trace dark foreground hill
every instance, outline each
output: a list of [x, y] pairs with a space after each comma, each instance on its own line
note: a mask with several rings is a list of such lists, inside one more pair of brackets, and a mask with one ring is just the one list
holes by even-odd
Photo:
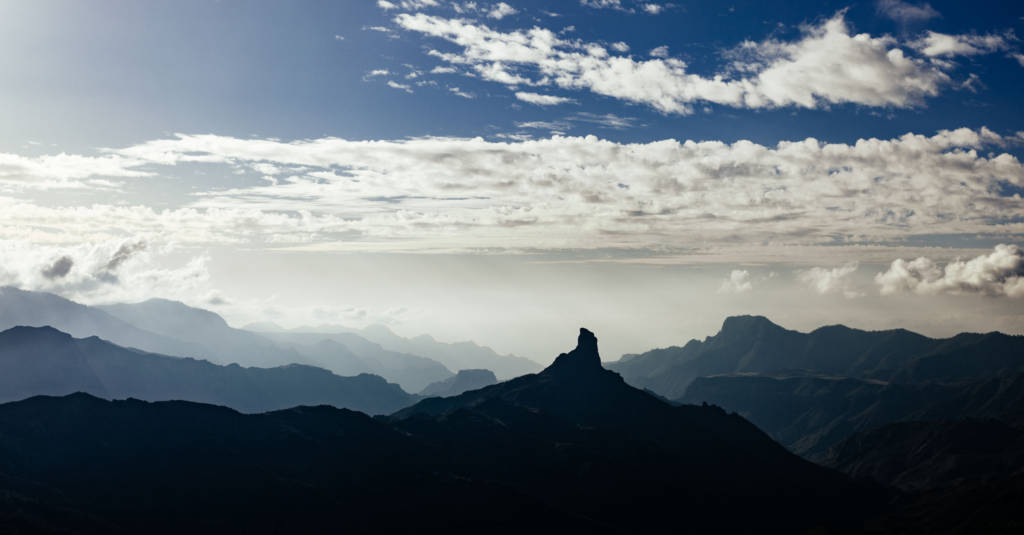
[[697, 378], [679, 402], [694, 404], [707, 402], [742, 415], [792, 451], [813, 460], [820, 460], [833, 445], [856, 433], [894, 422], [918, 420], [953, 420], [971, 418], [997, 419], [1012, 423], [1024, 423], [1024, 372], [954, 384], [922, 383], [918, 384], [871, 381], [850, 378], [782, 377], [732, 375]]
[[760, 316], [739, 316], [726, 318], [719, 333], [702, 341], [692, 340], [684, 346], [653, 350], [639, 355], [626, 355], [620, 361], [608, 364], [609, 369], [619, 372], [632, 386], [649, 389], [669, 399], [682, 398], [691, 383], [698, 378], [724, 374], [754, 374], [804, 376], [836, 376], [904, 383], [939, 382], [956, 382], [1024, 371], [1024, 336], [1011, 336], [996, 332], [983, 334], [963, 333], [949, 339], [933, 339], [902, 329], [883, 331], [864, 331], [839, 325], [827, 326], [805, 333], [785, 329]]
[[290, 365], [271, 368], [247, 368], [236, 365], [220, 366], [201, 360], [164, 356], [121, 347], [96, 337], [78, 339], [49, 327], [16, 327], [0, 333], [0, 401], [14, 401], [37, 395], [63, 395], [81, 391], [109, 399], [134, 397], [145, 400], [185, 400], [229, 406], [244, 412], [260, 412], [297, 406], [326, 404], [376, 414], [389, 413], [413, 403], [417, 398], [379, 377], [371, 375], [340, 377], [323, 369], [302, 365]]
[[742, 418], [714, 407], [672, 406], [625, 384], [617, 374], [602, 370], [593, 334], [581, 329], [578, 346], [542, 372], [448, 398], [432, 398], [384, 419], [326, 407], [305, 407], [248, 416], [224, 408], [181, 402], [105, 401], [81, 394], [58, 398], [39, 397], [0, 406], [0, 520], [33, 531], [73, 528], [80, 532], [210, 532], [214, 531], [287, 532], [618, 532], [689, 531], [794, 533], [821, 526], [858, 527], [879, 505], [873, 490], [789, 453]]

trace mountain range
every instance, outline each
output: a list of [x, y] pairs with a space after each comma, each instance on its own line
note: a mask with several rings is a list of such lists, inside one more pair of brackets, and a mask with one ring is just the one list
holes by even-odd
[[[164, 299], [151, 299], [144, 302], [94, 306], [86, 306], [49, 293], [24, 291], [11, 287], [0, 287], [0, 330], [21, 326], [50, 326], [79, 338], [95, 336], [119, 345], [159, 354], [197, 358], [224, 365], [235, 363], [250, 367], [272, 367], [295, 363], [321, 367], [343, 376], [374, 374], [396, 383], [408, 392], [418, 392], [430, 384], [455, 376], [452, 370], [489, 368], [490, 363], [505, 371], [507, 377], [538, 370], [540, 365], [530, 360], [508, 355], [499, 355], [488, 349], [469, 342], [445, 344], [424, 336], [408, 341], [383, 328], [366, 329], [389, 344], [387, 348], [354, 331], [337, 328], [323, 332], [285, 331], [271, 328], [265, 333], [231, 327], [216, 313]], [[406, 352], [417, 347], [432, 355], [442, 355], [446, 361], [457, 365], [451, 368], [428, 356]]]
[[452, 397], [426, 399], [389, 417], [374, 418], [332, 407], [302, 407], [248, 416], [225, 408], [186, 402], [105, 401], [85, 394], [33, 398], [0, 406], [0, 472], [5, 491], [0, 497], [0, 517], [26, 531], [71, 530], [81, 533], [250, 531], [255, 533], [336, 531], [363, 532], [488, 530], [501, 533], [564, 530], [612, 533], [674, 529], [792, 533], [808, 529], [856, 528], [883, 506], [874, 488], [794, 456], [741, 417], [711, 406], [674, 406], [627, 385], [617, 374], [602, 369], [594, 335], [582, 329], [576, 347], [543, 371]]
[[965, 333], [946, 339], [933, 339], [905, 330], [865, 331], [840, 325], [827, 326], [805, 333], [785, 329], [760, 316], [728, 317], [717, 334], [702, 341], [692, 340], [685, 345], [653, 350], [642, 354], [625, 355], [619, 361], [608, 364], [609, 369], [619, 372], [632, 385], [650, 390], [669, 399], [681, 399], [696, 378], [727, 374], [755, 374], [779, 376], [831, 376], [904, 383], [933, 382], [952, 382], [996, 376], [1005, 373], [1024, 371], [1024, 336], [1011, 336], [996, 332], [984, 334]]
[[377, 376], [365, 374], [352, 377], [341, 377], [323, 369], [305, 365], [293, 364], [269, 368], [243, 367], [236, 364], [224, 366], [197, 359], [166, 356], [120, 347], [97, 337], [75, 338], [50, 327], [17, 327], [0, 332], [0, 401], [12, 401], [38, 395], [64, 395], [81, 391], [109, 399], [134, 398], [145, 400], [186, 400], [228, 406], [243, 412], [255, 413], [297, 406], [326, 404], [376, 414], [391, 413], [414, 402], [418, 398]]

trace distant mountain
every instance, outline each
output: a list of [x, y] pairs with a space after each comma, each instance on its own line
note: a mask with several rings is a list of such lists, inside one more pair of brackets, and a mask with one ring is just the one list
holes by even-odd
[[[139, 303], [89, 307], [49, 293], [24, 291], [9, 287], [0, 288], [0, 330], [18, 326], [51, 326], [77, 337], [97, 336], [123, 346], [161, 354], [199, 358], [219, 364], [237, 363], [244, 366], [271, 367], [294, 363], [323, 367], [339, 375], [351, 376], [367, 373], [379, 375], [411, 392], [417, 392], [431, 383], [451, 377], [452, 373], [438, 362], [422, 357], [389, 351], [355, 334], [348, 333], [303, 337], [297, 343], [292, 336], [282, 334], [283, 340], [272, 340], [267, 335], [230, 327], [223, 318], [212, 312], [165, 299], [154, 299]], [[329, 339], [334, 344], [320, 344]]]
[[95, 532], [314, 532], [343, 530], [353, 532], [479, 531], [503, 533], [546, 532], [634, 533], [661, 530], [792, 533], [814, 528], [857, 529], [880, 505], [873, 489], [790, 454], [742, 418], [713, 407], [672, 406], [625, 384], [617, 374], [602, 369], [594, 335], [582, 330], [575, 351], [561, 355], [544, 371], [448, 398], [430, 398], [384, 419], [326, 407], [304, 407], [257, 415], [242, 415], [223, 408], [179, 402], [102, 401], [82, 394], [60, 398], [38, 397], [0, 407], [0, 477], [7, 478], [0, 500], [0, 517], [29, 525], [43, 521], [69, 531], [83, 531], [81, 518], [99, 526]]
[[324, 404], [355, 409], [373, 414], [390, 413], [413, 402], [416, 398], [376, 376], [339, 377], [323, 369], [301, 365], [290, 365], [273, 368], [245, 368], [237, 365], [221, 366], [200, 360], [159, 355], [121, 347], [95, 337], [78, 339], [49, 327], [16, 327], [0, 333], [0, 401], [18, 400], [37, 395], [63, 395], [81, 391], [107, 398], [137, 398], [147, 400], [187, 400], [228, 406], [244, 412], [259, 412], [296, 406]]
[[497, 380], [494, 373], [489, 370], [481, 369], [470, 369], [468, 370], [461, 370], [454, 376], [439, 382], [432, 383], [420, 392], [420, 396], [431, 397], [448, 397], [458, 395], [470, 390], [474, 390], [495, 384]]
[[379, 375], [397, 383], [410, 392], [417, 392], [435, 382], [444, 380], [453, 376], [452, 372], [439, 362], [425, 357], [388, 350], [354, 333], [342, 332], [305, 333], [288, 331], [262, 333], [279, 345], [301, 354], [305, 358], [340, 375], [353, 375], [361, 373], [370, 373]]
[[901, 329], [885, 331], [864, 331], [839, 325], [823, 327], [807, 334], [785, 329], [758, 315], [726, 318], [719, 333], [702, 341], [692, 340], [684, 346], [653, 350], [643, 354], [624, 356], [620, 361], [608, 364], [609, 369], [619, 372], [631, 385], [649, 389], [670, 399], [679, 399], [695, 379], [719, 374], [820, 375], [903, 382], [936, 381], [961, 381], [1024, 371], [1024, 336], [1009, 336], [1001, 333], [963, 334], [947, 339], [932, 339]]
[[222, 317], [213, 312], [188, 306], [180, 302], [161, 299], [152, 299], [139, 303], [106, 305], [94, 307], [137, 327], [172, 339], [179, 340], [200, 348], [198, 353], [187, 355], [221, 364], [237, 363], [248, 366], [269, 367], [292, 363], [314, 364], [309, 360], [293, 350], [280, 347], [269, 340], [252, 332], [230, 327]]
[[202, 353], [202, 347], [142, 329], [98, 309], [86, 306], [49, 293], [25, 291], [10, 287], [0, 287], [0, 331], [17, 326], [50, 326], [77, 337], [97, 336], [123, 346], [159, 353], [181, 356], [193, 356]]
[[799, 377], [774, 377], [751, 375], [732, 375], [698, 378], [688, 388], [685, 396], [678, 400], [682, 403], [710, 403], [742, 415], [792, 451], [813, 460], [820, 460], [832, 446], [855, 433], [898, 421], [977, 418], [997, 418], [1009, 422], [1024, 422], [1024, 372], [957, 384], [924, 383], [920, 384], [890, 383], [847, 378]]
[[476, 369], [491, 369], [497, 377], [502, 380], [540, 371], [542, 367], [539, 363], [526, 358], [512, 355], [500, 355], [488, 347], [478, 345], [470, 341], [451, 343], [440, 342], [428, 335], [421, 335], [411, 339], [398, 336], [385, 326], [375, 325], [354, 332], [389, 350], [423, 356], [438, 361], [451, 370]]

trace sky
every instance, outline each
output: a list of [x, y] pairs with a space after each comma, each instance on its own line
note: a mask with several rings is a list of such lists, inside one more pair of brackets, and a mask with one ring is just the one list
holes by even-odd
[[384, 324], [401, 334], [468, 340], [545, 362], [570, 347], [581, 324], [597, 332], [605, 360], [714, 334], [728, 314], [759, 314], [801, 331], [839, 322], [867, 329], [906, 327], [935, 337], [970, 331], [1024, 332], [1024, 108], [1019, 103], [1024, 70], [1024, 6], [1013, 2], [681, 2], [619, 0], [471, 2], [438, 0], [85, 2], [0, 2], [0, 283], [100, 304], [164, 297], [217, 311], [235, 326], [270, 320], [286, 327]]

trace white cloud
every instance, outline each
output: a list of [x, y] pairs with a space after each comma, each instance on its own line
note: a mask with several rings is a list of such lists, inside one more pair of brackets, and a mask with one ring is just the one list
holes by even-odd
[[[153, 173], [137, 169], [145, 163], [116, 155], [100, 156], [96, 157], [61, 153], [56, 155], [24, 156], [8, 153], [0, 153], [0, 185], [17, 188], [43, 189], [76, 188], [88, 186], [91, 179], [98, 177], [150, 177]], [[93, 185], [110, 186], [109, 182], [94, 182]]]
[[[195, 256], [183, 262], [169, 259], [174, 248], [166, 246], [156, 248], [150, 247], [144, 242], [114, 240], [68, 245], [47, 245], [20, 239], [0, 240], [0, 257], [5, 258], [0, 270], [0, 286], [13, 286], [28, 290], [54, 292], [73, 299], [90, 302], [137, 301], [157, 296], [179, 299], [199, 293], [209, 293], [207, 264], [208, 258], [204, 255]], [[166, 268], [169, 263], [179, 267]]]
[[[169, 241], [192, 246], [244, 244], [256, 247], [327, 247], [349, 250], [434, 250], [604, 248], [679, 250], [744, 250], [747, 254], [770, 242], [772, 255], [783, 260], [790, 251], [817, 258], [838, 250], [836, 245], [869, 246], [924, 235], [959, 236], [968, 241], [979, 235], [1024, 236], [1024, 199], [999, 193], [1024, 186], [1024, 168], [1014, 156], [993, 151], [1008, 140], [988, 130], [957, 129], [928, 136], [909, 134], [890, 140], [863, 139], [851, 144], [829, 144], [810, 139], [766, 145], [743, 141], [732, 143], [665, 140], [646, 143], [617, 143], [592, 136], [510, 141], [458, 138], [356, 141], [334, 138], [287, 141], [206, 135], [180, 135], [111, 151], [105, 156], [133, 162], [132, 169], [166, 177], [179, 166], [211, 175], [252, 174], [255, 179], [242, 187], [198, 191], [175, 207], [157, 208], [134, 205], [112, 196], [108, 204], [42, 206], [0, 193], [0, 239], [23, 239], [42, 244], [101, 242], [131, 238], [154, 243]], [[555, 121], [523, 122], [519, 128], [565, 131], [580, 113]], [[274, 181], [257, 180], [272, 171]], [[886, 252], [883, 261], [889, 261], [899, 253]], [[597, 116], [593, 120], [629, 119]]]
[[621, 53], [625, 53], [630, 50], [630, 46], [624, 42], [620, 41], [611, 44], [610, 46], [615, 50]]
[[666, 58], [669, 56], [668, 47], [667, 45], [663, 45], [650, 50], [649, 55], [653, 57], [662, 58]]
[[1024, 54], [1016, 53], [1015, 53], [1011, 56], [1023, 67], [1024, 67]]
[[456, 73], [458, 70], [452, 67], [441, 66], [437, 66], [430, 70], [430, 74], [447, 74]]
[[440, 5], [438, 0], [402, 0], [396, 4], [393, 2], [386, 0], [378, 0], [377, 4], [379, 8], [386, 10], [384, 11], [390, 10], [401, 9], [409, 11], [415, 11], [431, 7], [437, 7]]
[[657, 4], [651, 3], [647, 3], [642, 6], [644, 11], [649, 14], [653, 15], [657, 15], [664, 11], [665, 7], [664, 5]]
[[1009, 43], [1006, 36], [997, 34], [976, 35], [972, 34], [952, 35], [929, 31], [924, 37], [910, 43], [910, 46], [931, 57], [951, 57], [961, 55], [969, 56], [974, 55], [985, 54], [1008, 49]]
[[798, 273], [799, 280], [815, 290], [818, 294], [823, 295], [835, 293], [841, 293], [848, 298], [854, 298], [863, 295], [854, 289], [849, 278], [858, 268], [857, 263], [849, 263], [838, 267], [832, 268], [813, 267]]
[[910, 293], [922, 295], [951, 294], [980, 294], [992, 296], [1024, 297], [1024, 253], [1019, 246], [1000, 244], [989, 254], [967, 260], [957, 259], [942, 266], [929, 258], [923, 256], [909, 262], [901, 258], [892, 262], [887, 271], [876, 275], [875, 280], [883, 295]]
[[942, 15], [927, 3], [923, 3], [919, 5], [912, 4], [901, 0], [877, 0], [876, 7], [878, 13], [900, 23], [908, 23], [923, 22]]
[[456, 95], [467, 99], [471, 99], [475, 98], [475, 94], [461, 90], [459, 87], [448, 87], [449, 91]]
[[396, 82], [390, 79], [387, 83], [388, 86], [392, 88], [402, 90], [412, 95], [413, 91], [409, 85]]
[[744, 65], [744, 77], [732, 78], [727, 72], [706, 77], [688, 72], [686, 63], [676, 58], [654, 58], [640, 61], [629, 57], [609, 55], [603, 45], [563, 38], [553, 31], [537, 27], [527, 30], [501, 32], [469, 20], [451, 19], [418, 13], [397, 15], [393, 21], [401, 28], [448, 41], [461, 49], [457, 52], [430, 51], [433, 55], [453, 64], [470, 66], [485, 79], [508, 85], [554, 86], [569, 90], [584, 90], [628, 101], [646, 104], [666, 113], [691, 113], [694, 103], [708, 103], [747, 108], [791, 107], [818, 108], [833, 104], [848, 103], [879, 107], [908, 107], [917, 105], [952, 83], [945, 70], [953, 66], [907, 55], [893, 37], [850, 33], [842, 12], [818, 25], [806, 28], [803, 36], [795, 41], [745, 42], [732, 54], [742, 59], [732, 63]]
[[587, 7], [602, 9], [606, 8], [624, 10], [620, 0], [580, 0], [580, 4]]
[[390, 71], [387, 69], [373, 69], [366, 75], [367, 77], [386, 76], [390, 74]]
[[732, 294], [744, 293], [753, 290], [753, 285], [750, 274], [747, 270], [732, 270], [729, 276], [722, 283], [719, 288], [719, 293]]
[[397, 5], [387, 0], [378, 0], [377, 5], [382, 9], [386, 10], [397, 9], [398, 7]]
[[499, 2], [487, 13], [487, 17], [499, 20], [507, 16], [519, 13], [516, 9], [504, 2]]
[[519, 91], [515, 93], [517, 99], [533, 104], [545, 106], [558, 105], [573, 102], [575, 101], [573, 99], [564, 97]]
[[343, 41], [345, 38], [344, 36], [339, 34], [335, 34], [334, 37], [334, 39], [339, 41]]

